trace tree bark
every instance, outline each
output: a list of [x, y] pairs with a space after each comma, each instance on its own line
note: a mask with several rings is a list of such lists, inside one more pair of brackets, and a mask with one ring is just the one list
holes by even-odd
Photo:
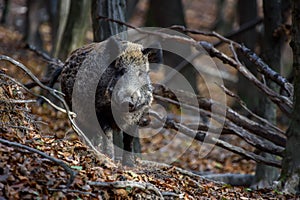
[[[104, 19], [99, 19], [98, 17], [100, 16], [109, 18], [114, 19], [125, 22], [126, 2], [126, 0], [93, 0], [92, 3], [92, 22], [94, 37], [94, 41], [96, 42], [100, 42], [112, 36], [123, 32], [127, 30], [127, 27], [116, 23], [114, 22], [105, 21]], [[125, 33], [121, 35], [121, 39], [126, 40], [126, 33]]]
[[[281, 0], [263, 0], [264, 22], [264, 28], [263, 47], [262, 56], [265, 62], [275, 71], [280, 72], [281, 67], [281, 50], [282, 40], [281, 36], [275, 36], [274, 32], [280, 26], [282, 22], [281, 9]], [[273, 167], [261, 164], [257, 164], [256, 173], [254, 183], [254, 188], [262, 188], [269, 187], [273, 185], [273, 181], [277, 180], [279, 176], [279, 170]], [[266, 119], [273, 124], [276, 124], [276, 119], [277, 115], [276, 113], [277, 109], [276, 105], [267, 98], [265, 96], [261, 96], [260, 99], [261, 103], [260, 104], [262, 112], [261, 115]], [[279, 92], [279, 88], [277, 84], [270, 80], [266, 79], [266, 83], [269, 87], [275, 91]], [[261, 153], [262, 156], [272, 159], [276, 159], [276, 156], [266, 153]]]
[[[237, 91], [239, 95], [247, 105], [248, 109], [254, 110], [257, 108], [258, 104], [258, 98], [252, 98], [254, 97], [258, 97], [260, 93], [257, 90], [244, 76], [239, 73], [238, 76], [239, 81], [238, 79]], [[257, 19], [258, 15], [257, 10], [257, 2], [252, 0], [239, 0], [237, 4], [238, 16], [238, 21], [240, 26], [242, 26], [256, 19]], [[252, 29], [245, 32], [239, 36], [237, 37], [237, 41], [244, 44], [250, 49], [254, 51], [257, 41], [257, 33], [255, 28], [252, 28]], [[245, 56], [239, 55], [241, 60], [245, 65], [249, 66], [249, 70], [254, 74], [256, 74], [256, 69], [255, 71], [253, 65]], [[249, 88], [246, 91], [245, 88]]]
[[4, 6], [1, 19], [0, 23], [2, 24], [6, 24], [8, 14], [11, 2], [9, 1], [11, 0], [4, 0]]
[[286, 133], [287, 137], [286, 153], [283, 162], [283, 167], [281, 175], [281, 180], [283, 184], [283, 191], [288, 193], [295, 194], [300, 192], [300, 158], [299, 154], [300, 144], [300, 19], [299, 15], [300, 11], [300, 0], [293, 0], [292, 3], [292, 39], [290, 44], [292, 48], [293, 52], [293, 68], [295, 76], [294, 85], [294, 108], [290, 125]]
[[[51, 54], [52, 56], [56, 58], [59, 57], [59, 51], [61, 47], [63, 36], [65, 30], [68, 17], [70, 9], [71, 0], [65, 0], [63, 1], [58, 1], [57, 6], [57, 12], [56, 19], [52, 20], [54, 21], [56, 30], [53, 30], [52, 29], [52, 33], [54, 36], [52, 43], [53, 43]], [[53, 34], [54, 32], [55, 31], [55, 34]]]

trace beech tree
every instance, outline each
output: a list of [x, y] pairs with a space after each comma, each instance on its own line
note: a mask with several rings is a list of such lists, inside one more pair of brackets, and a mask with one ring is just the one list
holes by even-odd
[[[262, 48], [262, 56], [265, 62], [276, 72], [280, 72], [281, 66], [281, 53], [282, 39], [283, 37], [279, 34], [274, 34], [275, 30], [280, 26], [282, 22], [281, 9], [281, 1], [273, 0], [264, 0], [263, 3], [264, 18], [263, 20], [264, 28], [264, 32]], [[256, 188], [263, 188], [271, 186], [276, 179], [277, 181], [279, 174], [279, 170], [276, 168], [257, 163], [255, 182]], [[261, 115], [266, 119], [273, 124], [277, 124], [276, 120], [277, 114], [277, 106], [273, 103], [265, 96], [259, 96], [260, 101]], [[275, 91], [279, 93], [279, 86], [275, 83], [261, 75], [261, 79], [271, 88]], [[262, 156], [271, 158], [276, 159], [276, 156], [266, 153], [261, 153]]]
[[299, 16], [300, 10], [300, 0], [293, 0], [292, 3], [292, 39], [289, 45], [292, 47], [293, 53], [294, 91], [294, 105], [291, 122], [288, 129], [286, 133], [287, 138], [285, 154], [282, 165], [283, 166], [281, 176], [281, 180], [283, 184], [283, 191], [289, 193], [295, 194], [300, 192], [300, 158], [299, 154], [300, 144], [300, 20]]

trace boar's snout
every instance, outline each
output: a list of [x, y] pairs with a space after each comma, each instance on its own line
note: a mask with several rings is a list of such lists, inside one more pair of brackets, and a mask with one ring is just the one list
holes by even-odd
[[121, 111], [126, 112], [133, 112], [140, 108], [139, 107], [141, 96], [141, 94], [139, 90], [138, 90], [134, 92], [130, 91], [128, 91], [124, 92], [120, 91], [117, 93], [118, 101], [118, 103], [120, 107]]

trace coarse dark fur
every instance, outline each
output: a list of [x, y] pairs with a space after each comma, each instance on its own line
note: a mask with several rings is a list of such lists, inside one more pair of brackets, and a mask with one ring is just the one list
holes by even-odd
[[[88, 66], [92, 69], [96, 69], [95, 73], [101, 73], [95, 94], [95, 108], [98, 121], [102, 129], [110, 140], [112, 140], [112, 134], [119, 133], [121, 129], [124, 131], [123, 140], [124, 149], [123, 154], [123, 164], [128, 165], [133, 165], [134, 161], [132, 153], [134, 132], [137, 131], [137, 125], [142, 117], [149, 107], [152, 101], [152, 88], [149, 73], [149, 58], [160, 61], [161, 54], [161, 50], [153, 49], [144, 49], [141, 45], [125, 41], [120, 41], [115, 39], [111, 39], [106, 42], [90, 44], [74, 51], [66, 61], [61, 76], [61, 86], [62, 90], [65, 95], [65, 99], [69, 107], [72, 109], [72, 99], [73, 89], [78, 71], [82, 68]], [[107, 66], [100, 66], [107, 62], [111, 63]], [[111, 156], [112, 152], [106, 152]], [[91, 77], [85, 77], [87, 80]], [[155, 60], [150, 61], [155, 63]], [[104, 140], [104, 143], [109, 142]]]

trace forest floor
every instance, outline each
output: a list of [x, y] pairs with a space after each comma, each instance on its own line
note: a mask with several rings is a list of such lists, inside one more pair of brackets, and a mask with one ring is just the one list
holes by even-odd
[[[0, 139], [4, 139], [28, 146], [41, 151], [68, 164], [77, 174], [70, 187], [65, 187], [70, 179], [69, 173], [57, 163], [22, 148], [0, 142], [0, 199], [66, 199], [159, 199], [160, 194], [166, 199], [296, 199], [296, 197], [289, 196], [272, 189], [256, 190], [245, 187], [236, 187], [211, 181], [195, 174], [227, 173], [246, 174], [254, 174], [256, 163], [220, 148], [216, 147], [204, 158], [200, 157], [201, 142], [194, 141], [186, 145], [182, 143], [182, 138], [175, 137], [175, 133], [167, 131], [154, 133], [146, 129], [142, 135], [152, 135], [142, 139], [142, 153], [156, 152], [146, 158], [155, 162], [141, 162], [134, 168], [123, 167], [118, 164], [104, 161], [92, 153], [86, 145], [74, 134], [70, 133], [71, 127], [66, 114], [57, 111], [47, 104], [41, 106], [36, 103], [19, 103], [25, 100], [33, 100], [37, 98], [29, 95], [11, 81], [1, 75], [6, 74], [22, 83], [28, 83], [29, 79], [24, 72], [5, 62], [0, 62]], [[42, 78], [47, 65], [42, 59], [25, 48], [20, 34], [5, 27], [0, 27], [0, 55], [7, 55], [27, 66], [37, 77]], [[186, 21], [189, 27], [210, 29], [215, 20], [216, 8], [212, 5], [210, 0], [196, 1], [183, 0], [187, 15]], [[136, 26], [142, 26], [145, 13], [146, 5], [142, 1], [135, 17], [131, 22]], [[238, 137], [227, 137], [228, 142], [253, 150]], [[41, 90], [37, 87], [32, 90], [38, 94]], [[49, 33], [44, 39], [49, 41]], [[168, 163], [169, 165], [157, 163]]]
[[[26, 93], [14, 83], [0, 75], [0, 126], [1, 138], [35, 148], [67, 163], [77, 174], [70, 187], [64, 188], [70, 178], [69, 174], [58, 164], [27, 150], [0, 142], [0, 196], [10, 199], [27, 199], [40, 198], [65, 199], [75, 198], [80, 199], [107, 199], [113, 197], [117, 199], [158, 199], [161, 194], [166, 199], [288, 199], [293, 197], [281, 194], [277, 191], [269, 189], [255, 190], [243, 187], [236, 187], [211, 181], [189, 172], [226, 173], [254, 174], [255, 169], [255, 163], [222, 149], [216, 147], [204, 158], [199, 159], [199, 152], [202, 145], [194, 140], [189, 148], [182, 151], [180, 141], [174, 141], [172, 134], [157, 134], [150, 138], [142, 139], [142, 151], [157, 150], [156, 157], [152, 155], [151, 160], [161, 163], [168, 163], [168, 159], [177, 156], [177, 160], [170, 165], [158, 164], [151, 162], [140, 164], [133, 168], [125, 167], [108, 162], [104, 162], [88, 150], [85, 144], [72, 134], [65, 136], [71, 127], [66, 115], [55, 110], [47, 104], [40, 106], [36, 103], [24, 104], [17, 101], [36, 98]], [[0, 27], [0, 54], [9, 56], [22, 63], [41, 79], [46, 64], [42, 59], [24, 48], [19, 34], [4, 27]], [[5, 62], [0, 62], [0, 74], [7, 74], [11, 77], [15, 78], [23, 84], [29, 81], [24, 72]], [[160, 152], [161, 147], [170, 142], [174, 143]], [[232, 140], [241, 145], [241, 141], [234, 138]], [[182, 152], [180, 157], [175, 152]], [[36, 88], [34, 92], [40, 92]]]

